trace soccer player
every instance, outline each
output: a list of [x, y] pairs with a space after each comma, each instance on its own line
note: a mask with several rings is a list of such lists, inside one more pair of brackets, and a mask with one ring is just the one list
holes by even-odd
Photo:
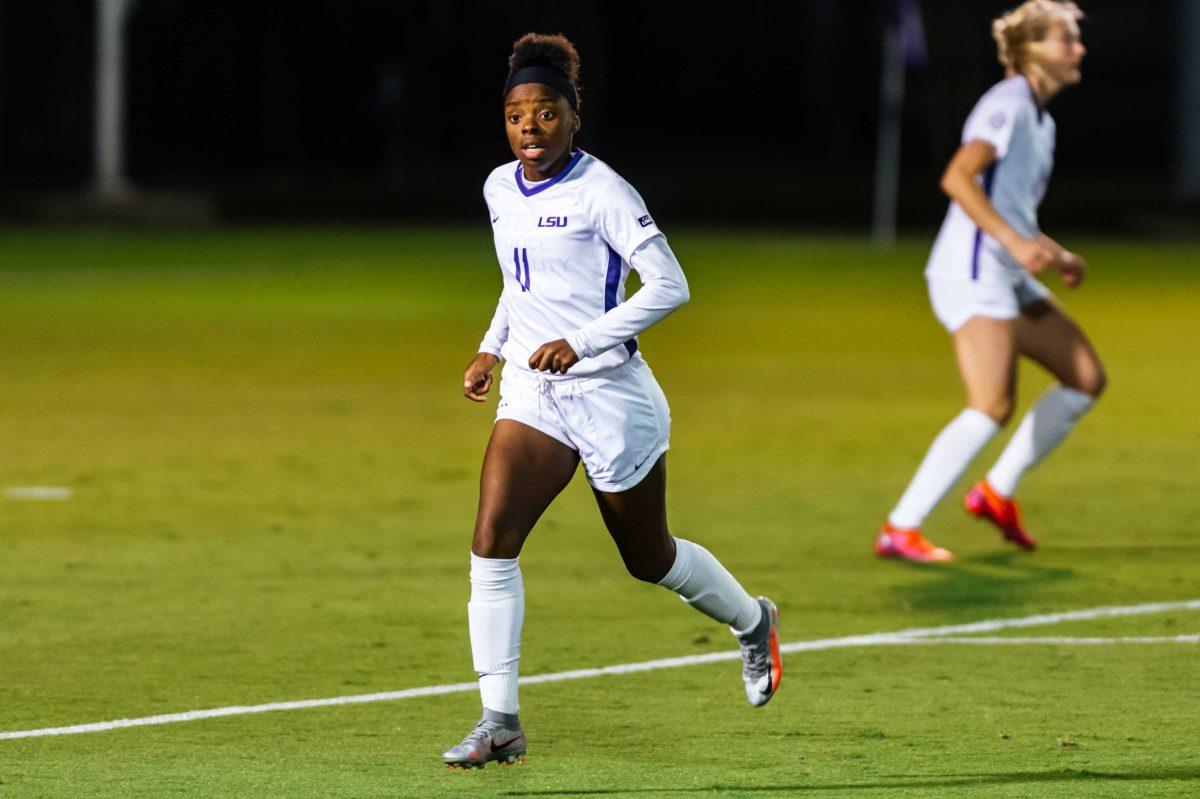
[[927, 541], [919, 530], [925, 518], [1010, 416], [1014, 408], [1017, 358], [1026, 355], [1059, 380], [1029, 410], [994, 466], [965, 496], [965, 510], [994, 524], [1007, 540], [1027, 550], [1036, 546], [1023, 527], [1015, 493], [1022, 475], [1054, 450], [1104, 390], [1106, 378], [1100, 361], [1089, 339], [1033, 275], [1055, 269], [1067, 287], [1076, 287], [1083, 278], [1086, 261], [1040, 231], [1036, 214], [1054, 163], [1055, 124], [1044, 106], [1064, 88], [1081, 81], [1080, 65], [1085, 52], [1077, 23], [1082, 14], [1073, 2], [1029, 0], [994, 21], [992, 30], [1006, 77], [983, 94], [966, 121], [960, 146], [947, 168], [940, 184], [952, 201], [925, 270], [933, 313], [953, 336], [959, 371], [966, 387], [967, 407], [940, 432], [876, 539], [877, 555], [923, 561], [950, 561], [953, 554]]
[[[608, 165], [572, 144], [580, 128], [577, 51], [565, 37], [530, 34], [515, 42], [504, 87], [504, 118], [509, 145], [517, 159], [494, 170], [483, 185], [504, 285], [492, 322], [464, 376], [463, 393], [470, 400], [485, 401], [498, 361], [506, 360], [496, 420], [483, 461], [478, 511], [472, 544], [468, 617], [474, 667], [479, 679], [484, 716], [463, 741], [442, 755], [450, 767], [481, 767], [487, 762], [514, 763], [523, 760], [527, 745], [518, 717], [518, 663], [524, 599], [518, 556], [537, 519], [569, 482], [581, 461], [603, 520], [631, 576], [670, 589], [702, 613], [729, 627], [740, 642], [745, 693], [752, 706], [764, 705], [779, 687], [782, 667], [777, 638], [778, 612], [771, 600], [751, 597], [713, 555], [700, 545], [669, 534], [665, 506], [666, 466], [670, 421], [667, 401], [638, 348], [637, 335], [688, 301], [688, 285], [677, 259], [636, 191]], [[643, 286], [624, 302], [626, 279], [631, 268], [638, 272]]]

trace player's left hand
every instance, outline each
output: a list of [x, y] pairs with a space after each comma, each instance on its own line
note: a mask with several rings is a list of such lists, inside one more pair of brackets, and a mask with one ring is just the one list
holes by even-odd
[[565, 374], [569, 368], [579, 362], [579, 356], [564, 338], [541, 345], [531, 356], [528, 363], [530, 368], [534, 370]]
[[485, 395], [490, 391], [493, 381], [493, 370], [500, 360], [497, 356], [489, 352], [479, 352], [464, 372], [463, 395], [476, 402], [486, 402]]
[[1065, 286], [1072, 288], [1076, 287], [1082, 282], [1087, 266], [1085, 259], [1073, 252], [1063, 250], [1056, 259], [1055, 265]]

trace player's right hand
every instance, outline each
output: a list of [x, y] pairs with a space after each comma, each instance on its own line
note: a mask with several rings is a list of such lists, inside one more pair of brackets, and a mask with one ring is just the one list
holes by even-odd
[[1012, 246], [1008, 248], [1011, 255], [1028, 271], [1032, 274], [1037, 274], [1056, 260], [1056, 255], [1052, 250], [1036, 239], [1027, 239], [1022, 237], [1017, 239]]
[[1064, 285], [1070, 288], [1074, 288], [1082, 282], [1088, 264], [1082, 256], [1064, 249], [1057, 259], [1055, 265], [1059, 272]]
[[476, 402], [484, 402], [493, 382], [492, 372], [499, 361], [498, 357], [490, 353], [482, 352], [477, 354], [464, 373], [463, 392], [464, 396]]

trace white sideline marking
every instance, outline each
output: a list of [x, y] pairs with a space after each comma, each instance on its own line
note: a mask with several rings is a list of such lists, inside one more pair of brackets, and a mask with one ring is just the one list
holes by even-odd
[[[1067, 622], [1200, 609], [1199, 600], [1103, 607], [1006, 619], [997, 619], [961, 624], [795, 642], [780, 646], [781, 652], [804, 652], [863, 646], [950, 643], [995, 644], [1032, 643], [1107, 643], [1200, 642], [1200, 635], [1137, 639], [1055, 638], [949, 638], [963, 633], [990, 632], [1002, 629], [1052, 625]], [[396, 691], [208, 709], [49, 728], [0, 732], [0, 740], [6, 740], [98, 732], [124, 728], [178, 723], [213, 718], [269, 712], [388, 701], [473, 691], [477, 690], [477, 681], [414, 688]], [[519, 678], [520, 686], [642, 672], [740, 659], [740, 653], [736, 650], [534, 675]]]
[[4, 494], [7, 499], [39, 501], [62, 501], [69, 500], [73, 493], [72, 489], [67, 487], [45, 486], [15, 486], [6, 488]]
[[1176, 636], [1144, 637], [973, 637], [969, 638], [939, 637], [905, 640], [897, 643], [926, 644], [1023, 645], [1088, 645], [1135, 644], [1200, 643], [1200, 634], [1185, 634]]

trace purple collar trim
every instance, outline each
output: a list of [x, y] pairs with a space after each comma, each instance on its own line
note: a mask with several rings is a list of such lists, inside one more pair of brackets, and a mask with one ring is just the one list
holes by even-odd
[[522, 165], [518, 162], [515, 174], [516, 184], [524, 196], [532, 196], [549, 188], [565, 178], [582, 158], [586, 153], [581, 149], [577, 148], [573, 156], [563, 169], [556, 175], [531, 187], [527, 186], [522, 177]]

